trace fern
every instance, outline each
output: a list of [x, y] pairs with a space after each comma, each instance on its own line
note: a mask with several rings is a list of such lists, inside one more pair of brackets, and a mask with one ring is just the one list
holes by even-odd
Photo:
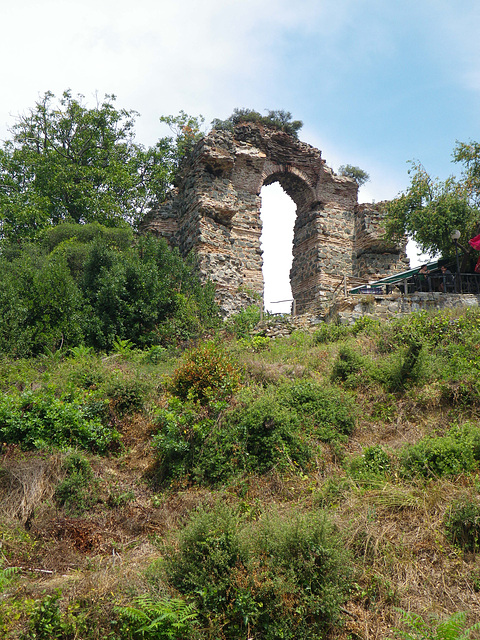
[[468, 640], [480, 637], [479, 635], [471, 636], [472, 632], [480, 630], [480, 622], [466, 629], [466, 614], [462, 612], [456, 613], [442, 620], [432, 618], [428, 623], [419, 615], [408, 612], [401, 612], [403, 625], [410, 627], [408, 631], [403, 631], [396, 628], [394, 630], [396, 638], [403, 640]]
[[2, 568], [2, 563], [0, 560], [0, 596], [2, 595], [5, 589], [9, 584], [13, 578], [18, 569], [17, 567], [10, 567]]
[[166, 598], [155, 600], [146, 594], [135, 598], [135, 606], [119, 607], [115, 610], [128, 624], [129, 637], [145, 640], [179, 640], [187, 636], [196, 622], [197, 616], [194, 605], [186, 602], [180, 598]]

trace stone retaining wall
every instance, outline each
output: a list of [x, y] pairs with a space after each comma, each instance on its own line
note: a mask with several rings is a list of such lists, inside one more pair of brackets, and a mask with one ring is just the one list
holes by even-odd
[[418, 292], [414, 294], [403, 295], [398, 293], [384, 296], [362, 295], [353, 295], [343, 300], [336, 302], [330, 310], [324, 320], [330, 322], [339, 322], [343, 324], [351, 324], [357, 319], [364, 316], [369, 316], [384, 319], [389, 319], [399, 315], [403, 316], [418, 311], [439, 311], [443, 309], [452, 309], [460, 307], [480, 306], [480, 295], [466, 294], [447, 294], [435, 292]]

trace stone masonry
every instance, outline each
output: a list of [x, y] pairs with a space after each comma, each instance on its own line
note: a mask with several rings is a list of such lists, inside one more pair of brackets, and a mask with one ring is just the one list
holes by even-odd
[[262, 226], [260, 215], [262, 186], [278, 182], [296, 204], [291, 282], [297, 313], [322, 313], [344, 277], [373, 279], [392, 274], [408, 268], [404, 247], [388, 246], [382, 240], [381, 205], [357, 205], [357, 183], [352, 179], [336, 175], [325, 163], [319, 150], [283, 132], [251, 123], [237, 125], [233, 132], [215, 130], [198, 142], [191, 155], [183, 165], [176, 188], [165, 202], [144, 221], [142, 230], [152, 232], [164, 237], [184, 255], [195, 251], [201, 276], [216, 283], [217, 298], [225, 315], [237, 311], [263, 295], [262, 252], [260, 241]]

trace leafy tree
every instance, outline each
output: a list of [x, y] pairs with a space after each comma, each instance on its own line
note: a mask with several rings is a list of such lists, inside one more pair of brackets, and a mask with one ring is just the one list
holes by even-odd
[[359, 187], [368, 182], [370, 178], [369, 174], [360, 168], [349, 164], [340, 166], [338, 171], [340, 176], [346, 176], [354, 179], [357, 183]]
[[127, 222], [135, 225], [150, 208], [163, 199], [171, 186], [179, 157], [188, 151], [196, 120], [182, 112], [178, 117], [169, 116], [160, 120], [180, 126], [176, 139], [169, 137], [160, 139], [153, 147], [146, 148], [134, 142], [134, 125], [137, 112], [115, 108], [115, 95], [106, 95], [103, 101], [91, 109], [86, 106], [81, 95], [74, 97], [70, 91], [65, 91], [59, 101], [48, 91], [25, 115], [21, 115], [11, 130], [11, 137], [0, 150], [0, 234], [4, 237], [35, 237], [40, 229], [66, 221], [77, 223], [99, 222], [110, 227]]
[[103, 350], [111, 350], [117, 340], [131, 340], [134, 345], [142, 347], [188, 339], [213, 327], [218, 320], [213, 287], [200, 284], [193, 260], [184, 261], [176, 250], [169, 249], [164, 241], [148, 236], [135, 241], [131, 229], [103, 227], [97, 223], [82, 225], [66, 223], [44, 231], [36, 243], [4, 243], [0, 259], [0, 276], [2, 283], [0, 294], [0, 352], [23, 356], [84, 344]]
[[175, 181], [175, 173], [179, 166], [182, 159], [190, 153], [195, 145], [204, 135], [202, 128], [204, 121], [203, 116], [191, 116], [182, 111], [176, 116], [169, 115], [160, 117], [160, 122], [168, 125], [174, 136], [162, 139], [170, 144], [168, 161], [169, 160], [170, 181], [173, 185]]
[[212, 127], [216, 129], [232, 130], [237, 125], [244, 122], [254, 122], [283, 131], [298, 139], [298, 131], [303, 127], [303, 122], [299, 120], [292, 120], [292, 113], [282, 110], [269, 110], [266, 116], [261, 115], [260, 113], [254, 110], [245, 108], [241, 109], [236, 108], [231, 116], [224, 120], [216, 119], [212, 121]]
[[[451, 236], [452, 232], [457, 229], [462, 233], [461, 237], [467, 239], [479, 233], [480, 214], [478, 209], [480, 194], [480, 146], [476, 143], [466, 144], [458, 142], [454, 154], [454, 161], [464, 163], [464, 170], [459, 180], [451, 176], [442, 182], [431, 177], [420, 163], [412, 162], [410, 171], [411, 183], [408, 189], [387, 205], [386, 233], [389, 238], [399, 240], [406, 235], [414, 240], [422, 252], [432, 255], [439, 254], [445, 257], [452, 257], [456, 251]], [[459, 243], [460, 249], [466, 254], [470, 253], [470, 248], [464, 243]]]

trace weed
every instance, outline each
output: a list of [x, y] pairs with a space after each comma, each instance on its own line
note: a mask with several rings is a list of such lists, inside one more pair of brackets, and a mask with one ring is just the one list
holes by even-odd
[[458, 545], [466, 551], [474, 552], [478, 552], [480, 548], [480, 504], [478, 500], [473, 500], [469, 496], [465, 496], [460, 499], [453, 502], [447, 512], [444, 523], [447, 536], [452, 543]]
[[229, 317], [226, 326], [227, 330], [233, 334], [238, 339], [249, 337], [254, 329], [260, 321], [261, 313], [259, 306], [255, 305], [252, 305]]
[[378, 483], [378, 478], [385, 478], [391, 474], [392, 470], [392, 463], [390, 457], [381, 446], [376, 445], [365, 448], [362, 455], [351, 458], [348, 464], [348, 472], [354, 479], [367, 484], [372, 480], [374, 484]]

